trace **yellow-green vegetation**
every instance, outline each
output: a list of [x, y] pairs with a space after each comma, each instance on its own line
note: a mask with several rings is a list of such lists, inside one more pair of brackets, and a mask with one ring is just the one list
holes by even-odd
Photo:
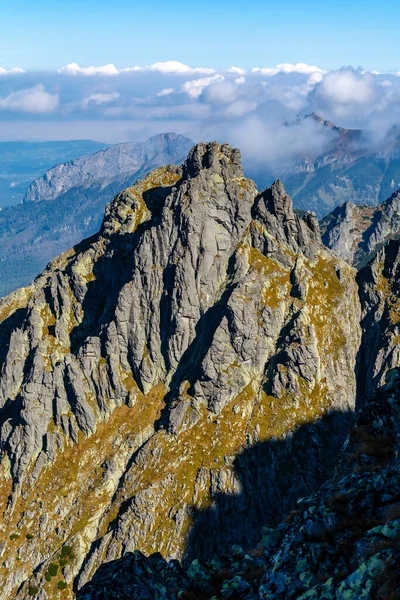
[[191, 526], [191, 518], [187, 516], [178, 532], [170, 507], [195, 504], [197, 508], [206, 508], [210, 505], [209, 486], [202, 488], [196, 487], [196, 480], [200, 469], [209, 471], [226, 468], [225, 457], [238, 455], [247, 444], [248, 437], [258, 428], [257, 441], [261, 442], [273, 438], [285, 437], [287, 433], [306, 423], [313, 422], [319, 419], [329, 407], [329, 402], [326, 396], [325, 382], [313, 388], [312, 398], [302, 398], [296, 407], [287, 402], [268, 396], [262, 392], [257, 394], [251, 383], [217, 416], [212, 416], [204, 407], [198, 421], [192, 428], [175, 436], [171, 436], [162, 431], [157, 432], [148, 443], [144, 469], [140, 464], [132, 467], [129, 479], [134, 485], [127, 484], [117, 492], [116, 504], [120, 505], [126, 498], [152, 490], [156, 499], [151, 511], [156, 517], [151, 530], [144, 530], [136, 545], [146, 554], [158, 551], [165, 555], [182, 551], [184, 540]]
[[16, 312], [18, 309], [26, 307], [29, 299], [33, 292], [33, 285], [25, 288], [21, 288], [13, 292], [5, 298], [0, 301], [0, 324], [6, 319]]
[[[345, 347], [346, 339], [343, 329], [343, 317], [337, 309], [344, 298], [345, 288], [339, 279], [336, 272], [338, 265], [334, 257], [326, 253], [319, 257], [315, 264], [307, 264], [310, 272], [308, 291], [305, 303], [308, 308], [311, 322], [314, 328], [320, 355], [324, 357], [332, 356], [334, 360], [338, 360], [339, 352]], [[341, 268], [344, 274], [351, 271], [351, 267], [345, 267], [342, 263]]]
[[283, 398], [276, 398], [272, 396], [268, 396], [264, 391], [259, 396], [253, 412], [251, 422], [253, 427], [259, 426], [259, 435], [262, 440], [268, 439], [271, 437], [284, 438], [289, 431], [293, 431], [304, 424], [315, 422], [325, 414], [330, 407], [330, 401], [324, 381], [316, 384], [313, 390], [304, 390], [305, 383], [299, 377], [300, 387], [304, 388], [296, 398], [296, 404], [294, 404], [294, 398], [287, 397]]
[[28, 590], [28, 594], [31, 596], [37, 596], [35, 595], [39, 593], [39, 587], [35, 586], [29, 586]]
[[[16, 526], [27, 509], [32, 513], [30, 531], [29, 535], [35, 538], [35, 554], [44, 558], [55, 553], [45, 574], [49, 574], [46, 585], [53, 585], [54, 570], [63, 567], [75, 558], [72, 546], [65, 543], [57, 555], [57, 550], [60, 546], [60, 540], [55, 531], [50, 528], [45, 536], [41, 535], [39, 524], [41, 515], [45, 512], [49, 514], [50, 520], [55, 506], [55, 499], [65, 498], [70, 508], [63, 521], [63, 539], [71, 539], [88, 525], [102, 506], [107, 507], [111, 499], [112, 491], [102, 489], [103, 469], [101, 465], [109, 458], [120, 452], [125, 451], [128, 460], [128, 447], [123, 450], [124, 441], [137, 434], [156, 421], [163, 406], [164, 386], [158, 386], [147, 396], [141, 395], [140, 400], [131, 408], [125, 405], [115, 409], [107, 422], [98, 425], [96, 433], [88, 439], [80, 433], [78, 445], [70, 444], [56, 460], [52, 466], [41, 473], [33, 489], [29, 484], [29, 472], [24, 489], [24, 501], [20, 497], [9, 520], [9, 530]], [[16, 533], [10, 535], [8, 554], [13, 556], [24, 543], [29, 543], [28, 539], [21, 544], [20, 534]], [[10, 489], [8, 481], [2, 481], [0, 487], [0, 499], [4, 510], [6, 505]], [[103, 525], [103, 533], [107, 526], [108, 520]], [[6, 569], [0, 565], [0, 570]]]

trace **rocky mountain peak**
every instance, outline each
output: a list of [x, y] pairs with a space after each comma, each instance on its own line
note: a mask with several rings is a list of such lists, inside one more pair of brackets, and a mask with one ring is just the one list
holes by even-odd
[[73, 548], [65, 573], [67, 590], [80, 588], [100, 565], [136, 548], [146, 554], [157, 551], [168, 557], [202, 556], [212, 548], [224, 549], [234, 541], [249, 546], [258, 540], [262, 525], [275, 521], [326, 477], [328, 468], [346, 438], [355, 402], [355, 366], [360, 337], [360, 304], [353, 269], [322, 246], [313, 215], [296, 215], [280, 181], [259, 194], [254, 183], [243, 176], [239, 152], [227, 145], [213, 143], [194, 146], [183, 166], [159, 167], [120, 194], [107, 206], [101, 231], [54, 260], [32, 285], [0, 301], [0, 399], [2, 410], [0, 445], [2, 450], [0, 500], [6, 511], [7, 533], [17, 529], [34, 536], [35, 546], [10, 539], [6, 572], [0, 572], [6, 596], [28, 597], [30, 588], [40, 589], [43, 599], [61, 597], [48, 572], [54, 562], [65, 564], [59, 548]]
[[253, 216], [262, 222], [271, 234], [274, 233], [280, 244], [284, 243], [289, 245], [295, 252], [301, 251], [307, 254], [315, 252], [317, 246], [321, 244], [321, 241], [318, 222], [314, 214], [307, 211], [300, 216], [294, 212], [291, 198], [286, 193], [282, 182], [278, 180], [272, 184], [272, 186], [263, 192], [256, 198], [253, 210]]
[[229, 177], [243, 177], [243, 169], [242, 169], [240, 152], [238, 149], [234, 149], [228, 144], [221, 145], [215, 142], [212, 142], [207, 144], [203, 143], [198, 144], [191, 149], [183, 167], [183, 176], [189, 178], [196, 177], [204, 168], [218, 174], [229, 172]]

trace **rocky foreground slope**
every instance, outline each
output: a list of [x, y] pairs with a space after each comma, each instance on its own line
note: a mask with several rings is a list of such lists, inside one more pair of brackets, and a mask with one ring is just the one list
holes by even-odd
[[[371, 395], [387, 383], [387, 374], [398, 362], [397, 253], [383, 250], [359, 285], [353, 268], [322, 245], [317, 219], [310, 213], [298, 216], [280, 181], [261, 193], [243, 174], [238, 150], [214, 143], [194, 147], [182, 167], [170, 166], [157, 169], [109, 203], [100, 232], [54, 260], [34, 283], [0, 301], [1, 505], [3, 513], [0, 576], [4, 598], [70, 598], [83, 593], [100, 566], [123, 557], [143, 565], [149, 597], [179, 593], [180, 566], [163, 561], [178, 558], [195, 570], [201, 562], [230, 551], [232, 544], [256, 548], [266, 527], [276, 527], [302, 497], [307, 497], [328, 479], [352, 424], [359, 388]], [[153, 577], [150, 567], [177, 575], [175, 592], [162, 574]], [[119, 562], [109, 597], [118, 597]], [[128, 552], [161, 553], [149, 561]], [[363, 355], [368, 355], [368, 369], [363, 369]], [[374, 352], [367, 351], [373, 338]]]
[[129, 599], [156, 600], [310, 600], [398, 600], [400, 589], [400, 482], [399, 448], [400, 408], [399, 402], [400, 381], [397, 373], [358, 414], [348, 439], [348, 444], [333, 477], [314, 494], [299, 499], [297, 505], [277, 527], [265, 527], [257, 545], [247, 551], [235, 544], [226, 554], [211, 554], [204, 560], [194, 560], [184, 569], [178, 561], [166, 561], [159, 553], [146, 557], [138, 551], [126, 553], [122, 558], [103, 564], [90, 582], [77, 592], [77, 600]]

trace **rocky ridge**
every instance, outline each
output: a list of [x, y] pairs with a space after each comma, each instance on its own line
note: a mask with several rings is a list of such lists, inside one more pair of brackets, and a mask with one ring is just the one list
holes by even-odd
[[190, 560], [228, 549], [234, 539], [246, 547], [258, 542], [263, 525], [277, 523], [301, 496], [309, 493], [325, 480], [350, 426], [356, 395], [355, 365], [361, 337], [359, 296], [354, 270], [322, 245], [317, 220], [310, 212], [298, 217], [280, 181], [261, 193], [243, 174], [238, 150], [214, 143], [193, 147], [183, 167], [161, 167], [121, 194], [108, 206], [100, 232], [54, 260], [32, 285], [0, 301], [2, 427], [1, 500], [4, 512], [1, 581], [6, 598], [67, 598], [83, 586], [103, 562], [113, 560], [132, 550]]

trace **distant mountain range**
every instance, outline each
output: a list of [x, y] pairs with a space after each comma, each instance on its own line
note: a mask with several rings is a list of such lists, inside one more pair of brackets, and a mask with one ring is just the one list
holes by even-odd
[[32, 180], [40, 176], [48, 169], [58, 163], [62, 163], [86, 155], [91, 154], [107, 147], [104, 143], [87, 140], [74, 140], [72, 141], [32, 142], [0, 142], [0, 207], [18, 204], [22, 201], [28, 187]]
[[[164, 164], [181, 162], [194, 142], [183, 136], [172, 133], [156, 135], [143, 143], [124, 143], [106, 147], [95, 142], [75, 142], [39, 144], [0, 144], [0, 167], [10, 180], [13, 166], [18, 163], [23, 183], [16, 185], [14, 191], [22, 205], [4, 208], [0, 214], [0, 296], [20, 286], [28, 284], [52, 258], [98, 230], [106, 204], [119, 191], [130, 186], [152, 169]], [[340, 223], [339, 255], [357, 264], [374, 251], [374, 241], [371, 248], [361, 240], [344, 240], [343, 210], [355, 217], [358, 204], [376, 206], [394, 193], [400, 186], [400, 129], [394, 126], [378, 144], [367, 132], [338, 127], [314, 113], [304, 118], [313, 121], [330, 142], [328, 150], [316, 159], [302, 155], [292, 164], [272, 173], [259, 167], [249, 173], [259, 186], [271, 185], [274, 179], [280, 178], [293, 199], [295, 209], [314, 211], [319, 218], [323, 218], [340, 204], [351, 202], [322, 224], [325, 242], [335, 250], [332, 245]], [[29, 166], [42, 174], [27, 187]], [[368, 222], [368, 209], [361, 209], [363, 226]], [[67, 153], [74, 160], [60, 161]], [[378, 218], [374, 211], [370, 210], [372, 222]], [[345, 257], [347, 243], [353, 244]], [[393, 222], [389, 227], [392, 236]], [[289, 128], [295, 124], [285, 123]], [[81, 156], [86, 149], [87, 156]]]
[[95, 188], [97, 192], [104, 189], [111, 184], [118, 184], [123, 188], [127, 183], [127, 179], [133, 176], [135, 180], [141, 177], [145, 171], [154, 168], [160, 164], [164, 164], [184, 158], [193, 142], [187, 138], [173, 133], [168, 133], [151, 137], [144, 143], [123, 143], [114, 145], [89, 156], [85, 156], [56, 166], [50, 169], [41, 177], [32, 182], [25, 195], [24, 202], [48, 200], [53, 200], [60, 197], [74, 189], [87, 190]]
[[310, 114], [306, 118], [315, 120], [322, 130], [330, 130], [332, 134], [332, 142], [329, 150], [315, 160], [311, 160], [306, 157], [299, 157], [298, 162], [285, 172], [277, 174], [282, 180], [296, 207], [301, 209], [314, 211], [319, 218], [323, 217], [337, 206], [349, 200], [356, 204], [364, 204], [377, 205], [385, 200], [400, 187], [400, 127], [393, 127], [379, 143], [368, 134], [360, 130], [351, 130], [338, 127], [314, 114]]
[[0, 213], [0, 297], [12, 290], [30, 283], [52, 258], [97, 231], [103, 218], [105, 205], [121, 190], [130, 186], [154, 168], [170, 163], [178, 164], [182, 162], [193, 143], [189, 138], [171, 133], [156, 135], [142, 143], [127, 143], [115, 145], [89, 156], [61, 164], [47, 171], [45, 175], [31, 184], [25, 196], [23, 204], [5, 208]]

